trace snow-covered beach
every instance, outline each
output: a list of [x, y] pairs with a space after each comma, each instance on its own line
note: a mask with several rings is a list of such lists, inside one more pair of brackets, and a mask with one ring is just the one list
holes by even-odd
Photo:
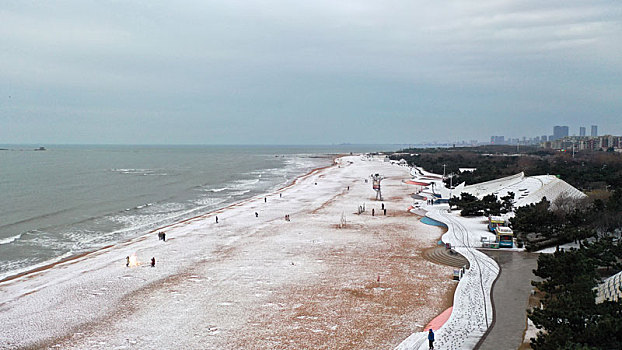
[[[410, 177], [408, 168], [358, 156], [337, 158], [337, 165], [315, 171], [296, 180], [294, 184], [271, 194], [251, 199], [205, 215], [164, 228], [166, 241], [159, 241], [156, 233], [147, 234], [122, 244], [112, 246], [0, 283], [0, 348], [40, 347], [85, 349], [160, 348], [393, 348], [452, 304], [455, 282], [451, 281], [452, 268], [434, 264], [423, 259], [421, 251], [434, 245], [443, 232], [440, 228], [420, 223], [417, 216], [408, 212], [413, 188], [402, 182]], [[368, 179], [373, 172], [383, 174], [382, 189], [387, 212], [385, 216]], [[136, 255], [139, 265], [126, 267], [126, 257]], [[366, 211], [357, 215], [357, 208], [364, 205]], [[150, 267], [149, 259], [156, 258], [156, 267]]]

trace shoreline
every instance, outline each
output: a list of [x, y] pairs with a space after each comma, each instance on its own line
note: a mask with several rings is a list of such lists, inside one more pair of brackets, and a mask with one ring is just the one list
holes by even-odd
[[22, 277], [28, 277], [33, 274], [45, 271], [59, 265], [76, 262], [76, 260], [87, 257], [94, 254], [100, 253], [119, 245], [126, 245], [146, 239], [150, 235], [159, 231], [199, 219], [203, 219], [215, 214], [220, 213], [225, 210], [245, 203], [254, 200], [280, 192], [294, 185], [300, 179], [310, 176], [314, 173], [331, 167], [336, 165], [336, 160], [344, 156], [344, 154], [329, 156], [332, 160], [330, 165], [314, 168], [309, 171], [294, 178], [287, 184], [273, 191], [240, 200], [219, 208], [188, 218], [150, 230], [147, 233], [121, 241], [106, 245], [102, 247], [75, 254], [61, 259], [57, 261], [29, 269], [25, 271], [4, 277], [0, 281], [0, 286], [4, 283], [18, 279]]
[[[445, 309], [455, 289], [450, 268], [429, 262], [420, 253], [435, 243], [442, 229], [420, 223], [418, 216], [405, 211], [410, 202], [410, 189], [400, 181], [409, 174], [406, 168], [374, 160], [342, 156], [333, 158], [332, 164], [314, 169], [297, 177], [285, 186], [155, 230], [125, 242], [89, 253], [2, 284], [0, 290], [3, 302], [0, 318], [0, 331], [7, 334], [0, 346], [17, 347], [39, 346], [81, 349], [104, 349], [136, 344], [142, 348], [199, 347], [210, 349], [257, 348], [350, 348], [353, 344], [369, 347], [394, 347]], [[381, 216], [381, 202], [375, 201], [368, 176], [377, 171], [384, 174], [383, 193], [388, 212]], [[134, 254], [142, 261], [138, 267], [125, 267], [125, 256]], [[167, 229], [167, 242], [159, 241], [151, 234]], [[356, 214], [356, 206], [367, 202], [367, 211]], [[149, 267], [148, 261], [151, 256], [157, 257], [157, 268]], [[340, 217], [347, 217], [347, 226], [339, 228]], [[210, 219], [219, 212], [220, 224]], [[282, 216], [291, 216], [291, 222]]]

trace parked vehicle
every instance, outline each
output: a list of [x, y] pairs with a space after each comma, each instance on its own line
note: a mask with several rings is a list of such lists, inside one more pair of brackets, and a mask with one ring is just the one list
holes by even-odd
[[514, 238], [512, 229], [508, 227], [498, 226], [495, 230], [496, 240], [498, 243], [500, 248], [512, 248], [513, 246], [513, 242]]
[[499, 216], [490, 216], [489, 219], [488, 228], [490, 232], [495, 232], [496, 227], [507, 227], [509, 223], [507, 219], [503, 217]]

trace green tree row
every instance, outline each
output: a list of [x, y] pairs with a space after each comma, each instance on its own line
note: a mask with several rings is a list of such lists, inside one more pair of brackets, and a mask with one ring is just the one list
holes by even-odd
[[536, 350], [579, 349], [622, 349], [622, 303], [611, 301], [596, 303], [596, 287], [599, 280], [598, 269], [604, 266], [620, 269], [619, 261], [622, 257], [618, 243], [608, 236], [591, 243], [587, 243], [579, 249], [540, 255], [538, 261], [538, 268], [533, 273], [543, 280], [531, 283], [546, 295], [541, 302], [542, 306], [528, 311], [528, 316], [538, 329], [543, 329], [536, 337], [531, 339], [531, 347]]
[[499, 200], [497, 196], [493, 194], [486, 195], [480, 200], [475, 196], [468, 193], [461, 193], [460, 197], [454, 197], [449, 200], [450, 208], [455, 208], [461, 211], [461, 216], [479, 216], [483, 215], [488, 216], [492, 215], [497, 216], [512, 211], [514, 194], [513, 192], [509, 192], [506, 196], [504, 196]]

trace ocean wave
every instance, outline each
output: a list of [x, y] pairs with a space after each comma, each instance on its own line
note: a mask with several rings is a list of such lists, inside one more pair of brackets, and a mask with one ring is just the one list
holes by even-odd
[[245, 190], [240, 190], [232, 192], [231, 193], [231, 197], [244, 195], [245, 194], [251, 192], [250, 188]]
[[73, 251], [69, 251], [61, 255], [38, 263], [32, 264], [32, 259], [25, 259], [15, 262], [3, 263], [3, 270], [7, 272], [0, 273], [0, 280], [8, 277], [17, 275], [42, 267], [52, 264], [56, 263], [64, 259], [71, 257], [74, 253]]
[[73, 251], [81, 251], [87, 249], [91, 249], [107, 242], [109, 234], [105, 233], [97, 232], [91, 230], [85, 229], [83, 230], [75, 230], [64, 232], [61, 234], [66, 240], [64, 243]]
[[68, 208], [62, 209], [52, 212], [46, 213], [21, 220], [14, 222], [6, 224], [0, 225], [0, 228], [7, 228], [12, 226], [17, 225], [28, 223], [35, 222], [39, 220], [61, 215], [71, 211], [72, 210], [76, 209], [76, 207], [71, 207], [73, 208]]
[[[211, 211], [254, 195], [270, 192], [310, 169], [325, 164], [326, 160], [305, 158], [298, 155], [291, 155], [284, 158], [276, 168], [272, 162], [257, 163], [255, 168], [226, 175], [225, 182], [215, 183], [213, 177], [207, 176], [209, 180], [200, 185], [200, 180], [189, 181], [183, 176], [167, 178], [176, 179], [183, 185], [188, 181], [188, 192], [168, 194], [162, 198], [146, 196], [136, 202], [122, 206], [115, 206], [106, 213], [96, 213], [97, 217], [90, 217], [82, 221], [63, 224], [48, 225], [44, 228], [5, 238], [0, 238], [0, 244], [25, 245], [29, 250], [31, 246], [44, 248], [39, 254], [47, 256], [30, 260], [0, 260], [0, 275], [6, 272], [10, 275], [39, 266], [53, 263], [78, 252], [117, 242], [143, 234], [153, 229]], [[103, 168], [109, 177], [128, 176], [157, 176], [186, 174], [184, 170], [173, 164], [160, 168], [112, 168], [114, 165]], [[55, 212], [41, 215], [23, 220], [20, 224], [50, 217], [57, 217], [76, 208], [68, 208]], [[40, 262], [56, 254], [61, 256]], [[4, 234], [23, 231], [14, 231], [6, 230]], [[257, 168], [268, 165], [264, 170]], [[14, 225], [5, 223], [3, 227]], [[41, 232], [47, 230], [52, 232]]]
[[126, 208], [124, 211], [138, 210], [143, 209], [149, 207], [150, 207], [154, 204], [152, 203], [147, 203], [143, 204], [136, 206], [132, 208]]
[[254, 179], [244, 180], [236, 180], [234, 185], [233, 186], [235, 189], [253, 186], [254, 185], [258, 183], [259, 183], [260, 179], [258, 178]]
[[204, 197], [204, 198], [197, 199], [194, 203], [194, 204], [199, 205], [204, 207], [217, 205], [225, 202], [228, 200], [225, 198]]
[[0, 245], [9, 244], [21, 238], [22, 234], [21, 232], [20, 234], [16, 235], [6, 238], [0, 239]]
[[152, 169], [145, 169], [125, 168], [120, 168], [116, 169], [111, 169], [112, 172], [114, 172], [126, 175], [152, 176], [165, 176], [169, 174], [163, 171], [164, 170]]
[[58, 234], [45, 231], [37, 230], [31, 230], [26, 233], [32, 238], [28, 239], [28, 243], [35, 246], [44, 247], [48, 249], [61, 250], [68, 249], [71, 242], [64, 241], [60, 240]]
[[213, 192], [215, 193], [224, 191], [230, 189], [229, 187], [225, 187], [221, 188], [217, 188], [207, 189], [205, 190], [209, 192]]

